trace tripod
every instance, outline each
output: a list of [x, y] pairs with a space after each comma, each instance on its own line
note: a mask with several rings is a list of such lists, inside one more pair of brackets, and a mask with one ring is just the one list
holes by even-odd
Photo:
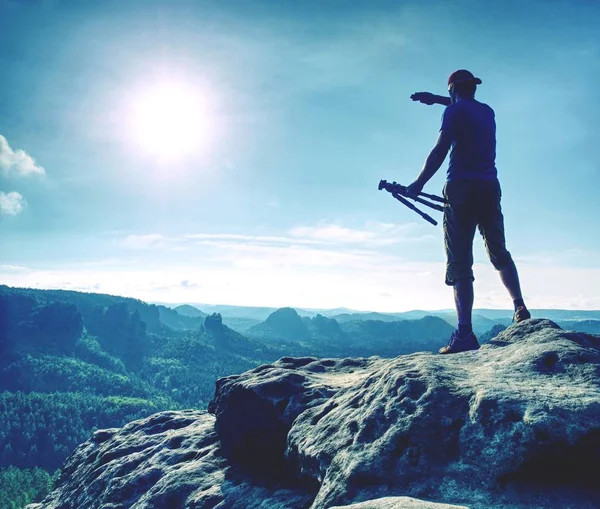
[[[380, 180], [378, 190], [382, 190], [384, 189], [392, 194], [392, 196], [411, 209], [418, 213], [422, 217], [433, 225], [438, 225], [437, 221], [411, 203], [404, 197], [408, 197], [406, 193], [406, 186], [404, 186], [395, 182], [389, 183], [385, 180]], [[438, 196], [420, 192], [419, 196], [411, 199], [439, 211], [444, 211], [443, 207], [420, 197], [421, 196], [440, 203], [446, 203], [444, 199]]]

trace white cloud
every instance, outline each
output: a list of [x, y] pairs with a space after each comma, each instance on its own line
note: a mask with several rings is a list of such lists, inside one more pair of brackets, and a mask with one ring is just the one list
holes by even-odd
[[[287, 306], [332, 308], [342, 306], [356, 309], [393, 312], [414, 309], [449, 309], [453, 307], [452, 289], [444, 284], [445, 263], [441, 262], [408, 262], [398, 257], [379, 255], [351, 255], [330, 250], [304, 249], [271, 252], [264, 247], [247, 246], [244, 250], [222, 251], [218, 255], [228, 255], [229, 264], [218, 264], [203, 256], [198, 258], [202, 263], [153, 260], [134, 266], [107, 266], [100, 262], [97, 267], [68, 267], [49, 270], [36, 269], [16, 270], [11, 266], [0, 266], [0, 281], [11, 286], [39, 288], [64, 288], [83, 291], [92, 291], [136, 297], [148, 301], [175, 302], [205, 302], [278, 307]], [[600, 284], [600, 269], [578, 268], [558, 265], [550, 267], [521, 263], [519, 269], [525, 298], [529, 308], [600, 309], [600, 298], [595, 290]], [[489, 263], [475, 265], [475, 307], [509, 309], [512, 303], [496, 272]]]
[[12, 265], [8, 265], [4, 264], [6, 265], [0, 265], [0, 272], [27, 272], [29, 269], [25, 267], [21, 266]]
[[26, 204], [26, 203], [22, 195], [17, 192], [10, 192], [8, 193], [0, 192], [0, 215], [11, 215], [15, 216], [22, 212]]
[[[524, 298], [529, 308], [596, 309], [600, 309], [600, 297], [596, 290], [600, 285], [600, 269], [587, 267], [576, 267], [559, 263], [555, 264], [545, 264], [521, 262], [517, 259], [517, 266]], [[475, 264], [474, 268], [476, 280], [475, 284], [476, 300], [476, 307], [498, 307], [498, 304], [504, 302], [504, 307], [508, 307], [511, 303], [503, 286], [500, 282], [497, 272], [488, 264]]]
[[[281, 235], [247, 235], [228, 233], [198, 233], [171, 236], [158, 233], [123, 237], [117, 246], [138, 249], [141, 254], [133, 265], [113, 264], [70, 268], [60, 275], [53, 272], [19, 274], [13, 271], [0, 270], [2, 280], [31, 281], [24, 286], [59, 285], [61, 281], [71, 280], [73, 289], [102, 283], [102, 291], [133, 296], [146, 300], [168, 302], [216, 302], [249, 305], [316, 307], [347, 307], [366, 310], [399, 311], [410, 309], [440, 309], [453, 307], [452, 289], [444, 284], [445, 260], [439, 239], [420, 223], [399, 224], [367, 221], [357, 229], [332, 222], [323, 222], [313, 226], [299, 226]], [[573, 266], [572, 261], [582, 256], [587, 260], [592, 254], [570, 250], [557, 259], [541, 264], [538, 258], [517, 260], [524, 293], [529, 307], [600, 308], [600, 299], [594, 291], [600, 284], [600, 270], [588, 264]], [[476, 307], [509, 309], [512, 303], [496, 272], [488, 261], [475, 262]], [[407, 244], [432, 238], [431, 244], [418, 244], [417, 257]]]
[[151, 234], [137, 235], [133, 234], [128, 236], [120, 241], [120, 245], [125, 248], [130, 249], [142, 249], [151, 248], [168, 243], [169, 239], [161, 234]]
[[120, 241], [121, 246], [128, 248], [140, 249], [161, 246], [173, 249], [182, 244], [228, 245], [261, 246], [292, 246], [305, 245], [320, 246], [361, 245], [365, 247], [383, 246], [407, 242], [420, 242], [435, 239], [434, 235], [425, 232], [421, 225], [414, 223], [397, 224], [369, 221], [361, 228], [349, 228], [333, 223], [322, 222], [315, 226], [298, 226], [291, 229], [288, 236], [251, 235], [224, 233], [192, 233], [179, 236], [167, 236], [157, 233], [139, 235], [133, 234]]
[[576, 267], [589, 267], [594, 268], [598, 266], [599, 252], [592, 250], [574, 247], [563, 249], [555, 249], [551, 251], [538, 251], [516, 256], [517, 263], [522, 262], [530, 264], [533, 266], [553, 266], [560, 265]]
[[201, 245], [227, 248], [233, 250], [273, 250], [273, 253], [280, 253], [287, 249], [299, 249], [303, 246], [312, 246], [319, 252], [323, 252], [318, 248], [336, 248], [336, 255], [345, 249], [367, 248], [371, 249], [376, 247], [409, 242], [411, 243], [433, 240], [435, 236], [425, 232], [418, 223], [396, 224], [370, 221], [361, 228], [349, 228], [337, 224], [322, 222], [316, 226], [300, 226], [292, 228], [287, 236], [251, 235], [224, 233], [193, 233], [177, 236], [168, 236], [158, 233], [129, 235], [119, 242], [122, 247], [129, 249], [152, 249], [163, 248], [171, 251], [180, 250], [185, 246]]
[[387, 258], [379, 253], [369, 250], [347, 249], [315, 248], [301, 245], [283, 246], [269, 246], [254, 244], [237, 243], [228, 245], [215, 244], [211, 247], [218, 249], [218, 260], [227, 261], [234, 267], [256, 270], [260, 268], [264, 270], [310, 268], [314, 270], [320, 268], [335, 271], [349, 269], [362, 269], [369, 270], [373, 268], [375, 263]]
[[20, 149], [13, 150], [4, 136], [0, 135], [0, 171], [6, 175], [16, 174], [18, 176], [41, 175], [45, 174], [45, 170], [41, 166], [37, 165], [34, 159], [24, 151]]
[[294, 243], [317, 244], [321, 242], [313, 240], [304, 239], [300, 241], [288, 237], [274, 236], [259, 236], [235, 234], [208, 234], [201, 233], [197, 234], [188, 234], [181, 237], [186, 240], [207, 241], [233, 241], [254, 243], [261, 244], [286, 244]]
[[225, 246], [238, 244], [247, 245], [272, 245], [274, 246], [284, 244], [320, 244], [321, 242], [315, 240], [305, 239], [295, 239], [287, 237], [267, 236], [259, 236], [223, 233], [201, 233], [187, 234], [179, 236], [167, 236], [157, 233], [139, 235], [135, 234], [129, 235], [119, 242], [120, 245], [128, 249], [143, 249], [152, 248], [153, 250], [159, 247], [166, 248], [170, 250], [180, 250], [187, 245], [221, 245]]
[[352, 243], [363, 243], [372, 240], [374, 236], [373, 232], [367, 231], [355, 230], [339, 226], [339, 225], [332, 224], [318, 227], [297, 227], [291, 230], [291, 234], [296, 237], [308, 237], [331, 242]]
[[363, 228], [349, 228], [334, 224], [322, 223], [317, 226], [303, 226], [293, 228], [289, 233], [296, 238], [312, 239], [329, 243], [344, 244], [387, 245], [405, 242], [417, 242], [434, 239], [434, 235], [422, 233], [421, 226], [415, 223], [398, 224], [368, 221]]
[[[33, 270], [21, 273], [0, 270], [0, 277], [3, 283], [13, 286], [39, 288], [65, 288], [82, 291], [92, 290], [117, 295], [133, 296], [148, 301], [175, 302], [216, 302], [245, 305], [293, 306], [304, 307], [337, 307], [338, 303], [358, 309], [378, 309], [399, 310], [428, 305], [447, 308], [451, 301], [451, 291], [439, 292], [439, 298], [426, 297], [426, 292], [442, 285], [440, 277], [433, 277], [431, 282], [418, 281], [418, 285], [411, 285], [413, 271], [424, 268], [410, 265], [399, 267], [388, 263], [378, 271], [366, 265], [361, 268], [349, 266], [341, 259], [338, 270], [333, 270], [329, 267], [255, 265], [250, 267], [238, 266], [190, 265], [156, 264], [152, 267], [128, 269], [104, 267], [98, 270], [86, 270], [69, 268], [48, 270]], [[386, 293], [393, 297], [381, 296]]]

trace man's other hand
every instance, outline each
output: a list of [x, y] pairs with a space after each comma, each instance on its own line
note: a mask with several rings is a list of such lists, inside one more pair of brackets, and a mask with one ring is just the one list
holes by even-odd
[[409, 97], [414, 101], [418, 101], [424, 104], [431, 105], [436, 104], [435, 95], [431, 93], [427, 92], [416, 92], [418, 93], [414, 93]]
[[422, 184], [417, 180], [409, 185], [408, 187], [407, 185], [406, 192], [407, 196], [411, 198], [415, 198], [421, 193], [423, 188], [423, 184]]

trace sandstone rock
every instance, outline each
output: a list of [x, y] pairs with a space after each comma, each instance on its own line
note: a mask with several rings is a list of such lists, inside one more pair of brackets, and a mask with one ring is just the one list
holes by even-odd
[[460, 506], [429, 502], [408, 497], [386, 497], [367, 501], [349, 505], [332, 507], [329, 509], [469, 509], [465, 506]]
[[221, 314], [217, 313], [213, 313], [210, 315], [206, 315], [204, 322], [204, 327], [208, 330], [212, 330], [221, 331], [223, 327], [222, 318]]
[[165, 412], [131, 423], [120, 430], [103, 430], [79, 447], [66, 462], [58, 487], [37, 509], [96, 508], [261, 508], [322, 509], [336, 507], [377, 508], [435, 508], [468, 507], [472, 509], [560, 508], [589, 509], [600, 506], [597, 470], [600, 458], [600, 337], [565, 331], [548, 320], [529, 320], [509, 327], [478, 351], [446, 356], [421, 353], [394, 358], [342, 359], [287, 358], [219, 381], [208, 411]]
[[40, 504], [30, 504], [27, 509], [109, 509], [142, 508], [165, 509], [214, 507], [229, 508], [250, 508], [267, 507], [277, 509], [309, 506], [315, 494], [302, 490], [288, 489], [263, 480], [253, 483], [248, 480], [249, 476], [229, 467], [219, 451], [219, 439], [214, 430], [214, 417], [203, 411], [187, 411], [162, 412], [128, 424], [118, 431], [97, 432], [92, 439], [79, 446], [65, 463], [57, 488]]
[[266, 475], [278, 475], [289, 476], [288, 463], [284, 456], [287, 444], [287, 435], [295, 419], [306, 409], [325, 403], [341, 388], [351, 386], [372, 372], [382, 367], [389, 361], [373, 357], [368, 359], [325, 359], [285, 357], [272, 364], [260, 366], [243, 374], [218, 379], [215, 398], [210, 402], [208, 410], [216, 415], [216, 430], [220, 437], [223, 453], [230, 460], [252, 470], [261, 470]]
[[[314, 360], [285, 359], [232, 378], [222, 380], [210, 408], [217, 416], [216, 426], [227, 456], [254, 468], [263, 457], [258, 452], [272, 437], [279, 445], [269, 451], [274, 462], [284, 449], [284, 459], [278, 459], [299, 478], [306, 478], [320, 486], [313, 507], [327, 507], [394, 494], [468, 504], [486, 504], [491, 497], [498, 503], [538, 503], [540, 486], [550, 500], [584, 504], [590, 497], [600, 502], [600, 494], [594, 488], [593, 467], [600, 459], [600, 338], [565, 332], [548, 320], [531, 320], [510, 327], [478, 351], [448, 356], [419, 353], [390, 359]], [[262, 412], [243, 411], [244, 429], [232, 424], [240, 421], [240, 400]], [[247, 450], [248, 443], [255, 444], [258, 450]]]

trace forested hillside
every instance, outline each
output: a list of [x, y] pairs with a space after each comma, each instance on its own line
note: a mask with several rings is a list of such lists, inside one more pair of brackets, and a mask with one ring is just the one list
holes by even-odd
[[[88, 439], [93, 430], [121, 426], [128, 422], [165, 409], [204, 408], [213, 395], [216, 378], [242, 372], [263, 363], [273, 361], [286, 354], [251, 341], [223, 325], [220, 316], [196, 317], [180, 316], [172, 309], [147, 304], [138, 300], [105, 295], [60, 291], [43, 291], [0, 286], [0, 492], [17, 494], [10, 500], [20, 507], [21, 501], [29, 502], [42, 495], [54, 473], [78, 444]], [[0, 507], [11, 507], [8, 502]]]
[[[447, 322], [438, 317], [426, 316], [417, 320], [387, 321], [368, 319], [356, 319], [357, 315], [345, 315], [345, 317], [355, 316], [353, 320], [343, 320], [341, 324], [335, 319], [318, 314], [314, 318], [302, 317], [292, 308], [283, 308], [274, 312], [263, 322], [247, 329], [247, 336], [281, 348], [302, 348], [307, 350], [310, 355], [321, 357], [367, 356], [375, 355], [391, 357], [417, 351], [435, 351], [446, 341], [453, 329]], [[367, 314], [368, 317], [378, 314]]]

